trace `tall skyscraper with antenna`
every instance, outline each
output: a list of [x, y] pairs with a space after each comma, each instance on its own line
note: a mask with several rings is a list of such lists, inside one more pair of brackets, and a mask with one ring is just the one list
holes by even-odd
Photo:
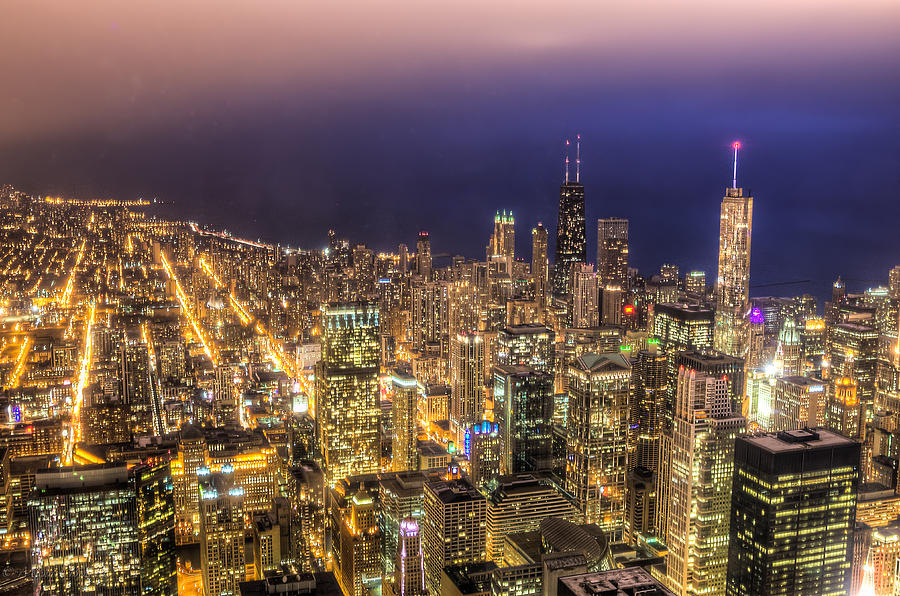
[[571, 273], [575, 265], [585, 263], [586, 259], [586, 231], [584, 186], [580, 183], [580, 134], [577, 138], [576, 177], [574, 182], [569, 180], [569, 140], [566, 141], [565, 174], [564, 183], [560, 189], [556, 246], [554, 266], [553, 291], [556, 296], [567, 296], [571, 290], [570, 285]]
[[747, 346], [746, 318], [749, 302], [749, 280], [753, 198], [737, 185], [737, 158], [741, 144], [736, 141], [732, 146], [734, 153], [733, 180], [731, 187], [727, 189], [721, 205], [719, 242], [718, 269], [716, 284], [716, 309], [714, 339], [715, 348], [732, 356], [743, 357]]

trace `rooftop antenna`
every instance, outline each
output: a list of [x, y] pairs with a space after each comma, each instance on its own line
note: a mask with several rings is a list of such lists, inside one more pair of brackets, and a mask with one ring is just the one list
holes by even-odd
[[568, 184], [569, 180], [569, 156], [568, 152], [570, 143], [568, 139], [566, 139], [565, 148], [566, 146], [565, 155], [565, 183]]
[[739, 141], [735, 141], [732, 146], [734, 152], [733, 171], [733, 183], [732, 188], [737, 188], [737, 170], [738, 152], [741, 147], [741, 143]]
[[576, 138], [577, 138], [576, 145], [577, 143], [576, 156], [576, 182], [580, 184], [580, 134], [578, 134]]

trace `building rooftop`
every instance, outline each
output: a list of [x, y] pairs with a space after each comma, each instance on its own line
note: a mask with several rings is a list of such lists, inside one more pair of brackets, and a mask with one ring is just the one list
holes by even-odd
[[607, 352], [602, 354], [588, 353], [577, 358], [572, 366], [577, 366], [583, 370], [591, 372], [616, 372], [631, 371], [631, 366], [628, 360], [620, 353]]
[[646, 571], [642, 568], [636, 567], [562, 577], [558, 581], [558, 595], [564, 596], [675, 596], [673, 592], [669, 591]]
[[822, 428], [802, 429], [783, 431], [776, 433], [763, 433], [752, 435], [748, 435], [739, 439], [756, 447], [772, 453], [798, 452], [812, 449], [827, 448], [852, 445], [858, 445], [855, 441], [838, 434]]
[[491, 589], [491, 572], [498, 567], [495, 562], [480, 562], [458, 565], [453, 565], [445, 567], [443, 571], [444, 575], [452, 582], [461, 594], [476, 594], [485, 592], [490, 593]]
[[823, 383], [821, 380], [800, 376], [788, 376], [779, 378], [776, 380], [795, 385], [807, 387], [816, 386], [824, 387]]
[[714, 317], [714, 311], [710, 308], [698, 304], [678, 303], [661, 303], [653, 306], [654, 314], [664, 313], [688, 320], [705, 320]]
[[549, 334], [553, 332], [544, 325], [533, 323], [527, 323], [525, 324], [508, 326], [502, 329], [501, 333], [512, 335], [527, 335], [543, 333]]
[[436, 495], [443, 503], [448, 504], [458, 503], [475, 500], [484, 500], [481, 494], [467, 479], [461, 478], [456, 480], [432, 482], [426, 485], [427, 489]]

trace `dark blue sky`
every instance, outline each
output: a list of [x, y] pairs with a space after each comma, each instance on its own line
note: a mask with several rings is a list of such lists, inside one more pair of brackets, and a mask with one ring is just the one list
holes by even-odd
[[[461, 40], [386, 28], [374, 33], [313, 44], [306, 37], [279, 41], [268, 54], [246, 50], [248, 42], [272, 45], [274, 20], [242, 25], [236, 8], [219, 24], [244, 42], [194, 58], [185, 44], [191, 30], [170, 32], [180, 53], [149, 41], [159, 24], [146, 15], [94, 14], [87, 24], [102, 32], [36, 53], [23, 35], [4, 42], [17, 58], [0, 62], [14, 96], [0, 106], [0, 179], [35, 193], [84, 196], [157, 197], [175, 204], [168, 212], [226, 228], [233, 233], [312, 248], [323, 246], [328, 228], [381, 250], [414, 243], [418, 229], [430, 230], [434, 251], [482, 256], [496, 209], [512, 209], [516, 215], [519, 254], [530, 257], [530, 229], [540, 219], [554, 231], [564, 138], [582, 133], [588, 220], [588, 255], [595, 251], [597, 217], [618, 216], [630, 218], [632, 263], [648, 274], [665, 261], [714, 273], [719, 201], [730, 180], [730, 142], [742, 140], [739, 184], [752, 189], [755, 201], [751, 275], [753, 284], [811, 278], [817, 283], [783, 290], [823, 294], [836, 274], [860, 280], [885, 279], [889, 268], [900, 263], [900, 10], [890, 3], [873, 2], [844, 17], [837, 3], [820, 12], [760, 17], [760, 29], [736, 28], [736, 47], [724, 43], [719, 17], [680, 29], [658, 17], [648, 29], [663, 32], [650, 41], [638, 15], [617, 15], [635, 34], [615, 34], [614, 24], [575, 26], [569, 38], [565, 22], [541, 24], [537, 8], [520, 22], [504, 22], [497, 45], [486, 27]], [[51, 63], [74, 48], [81, 73], [54, 77]], [[24, 23], [40, 20], [22, 3]], [[585, 19], [602, 17], [581, 6]]]

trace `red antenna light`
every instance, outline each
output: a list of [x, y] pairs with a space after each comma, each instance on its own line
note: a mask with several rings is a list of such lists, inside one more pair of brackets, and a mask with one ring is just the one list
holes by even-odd
[[733, 174], [733, 183], [732, 188], [737, 188], [737, 169], [738, 151], [741, 147], [741, 143], [739, 141], [735, 141], [732, 145], [734, 151]]

